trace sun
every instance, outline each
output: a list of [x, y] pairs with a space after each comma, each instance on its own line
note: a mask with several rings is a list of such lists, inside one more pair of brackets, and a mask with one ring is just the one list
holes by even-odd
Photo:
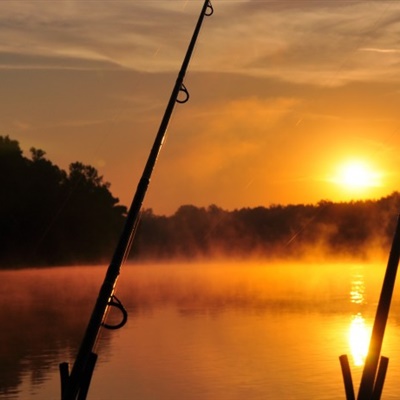
[[341, 186], [348, 191], [353, 191], [357, 192], [364, 191], [370, 188], [381, 186], [382, 175], [369, 164], [367, 162], [358, 160], [351, 160], [345, 162], [338, 167], [336, 174], [333, 179], [333, 182]]

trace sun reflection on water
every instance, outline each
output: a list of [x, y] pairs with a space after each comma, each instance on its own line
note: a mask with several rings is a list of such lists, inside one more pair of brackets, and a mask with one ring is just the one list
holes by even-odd
[[[365, 320], [360, 311], [353, 315], [348, 332], [348, 341], [354, 365], [359, 366], [363, 365], [368, 352], [369, 341], [371, 328], [367, 325]], [[365, 281], [363, 271], [358, 271], [354, 275], [351, 283], [350, 298], [350, 302], [359, 306], [365, 304]]]
[[350, 298], [351, 302], [355, 304], [363, 304], [365, 301], [365, 296], [364, 298], [365, 290], [365, 285], [364, 278], [363, 274], [359, 273], [355, 274], [351, 283]]
[[350, 325], [349, 332], [349, 344], [353, 360], [355, 366], [361, 366], [364, 364], [368, 349], [370, 334], [370, 330], [361, 314], [356, 314], [358, 315], [354, 315]]

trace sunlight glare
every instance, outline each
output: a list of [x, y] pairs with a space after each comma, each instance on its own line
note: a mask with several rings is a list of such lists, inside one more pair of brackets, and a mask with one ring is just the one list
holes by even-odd
[[365, 360], [368, 350], [370, 334], [370, 330], [367, 326], [364, 319], [360, 313], [354, 316], [349, 329], [349, 344], [354, 363], [354, 365], [358, 366], [362, 366], [364, 364]]
[[342, 164], [339, 166], [336, 174], [332, 181], [337, 184], [341, 186], [347, 190], [358, 191], [363, 190], [374, 187], [378, 187], [382, 185], [382, 174], [376, 171], [369, 165], [365, 162], [356, 160], [352, 160]]

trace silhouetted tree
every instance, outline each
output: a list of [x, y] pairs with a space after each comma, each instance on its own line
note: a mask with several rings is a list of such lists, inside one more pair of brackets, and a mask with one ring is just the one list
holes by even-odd
[[110, 256], [123, 222], [123, 216], [126, 211], [125, 207], [117, 206], [119, 200], [111, 195], [109, 188], [109, 184], [103, 181], [103, 177], [99, 176], [97, 170], [91, 166], [76, 162], [70, 165], [69, 172], [64, 189], [66, 201], [60, 219], [60, 234], [66, 238], [65, 243], [70, 243], [65, 251], [80, 260], [89, 261], [101, 257]]
[[383, 245], [386, 249], [391, 241], [400, 205], [400, 195], [396, 192], [391, 195], [376, 201], [370, 200], [345, 203], [335, 203], [328, 201], [322, 201], [315, 205], [273, 205], [269, 207], [244, 208], [232, 211], [223, 210], [214, 205], [206, 208], [188, 205], [180, 206], [176, 213], [169, 217], [158, 217], [150, 210], [144, 213], [141, 223], [134, 254], [136, 258], [145, 257], [161, 258], [182, 257], [186, 258], [219, 256], [244, 257], [260, 256], [269, 257], [293, 257], [298, 258], [317, 250], [329, 256], [349, 255], [360, 258], [367, 256], [371, 250], [371, 246]]
[[31, 147], [31, 160], [24, 157], [17, 141], [0, 136], [0, 183], [1, 187], [0, 204], [0, 261], [3, 266], [22, 264], [55, 264], [75, 262], [93, 262], [109, 256], [120, 231], [125, 218], [126, 208], [118, 204], [118, 199], [113, 197], [109, 190], [109, 184], [105, 183], [95, 168], [78, 162], [72, 163], [68, 174], [45, 158], [45, 151]]
[[16, 254], [24, 249], [20, 245], [22, 242], [21, 234], [23, 236], [26, 201], [27, 186], [29, 181], [28, 176], [28, 161], [22, 157], [22, 152], [17, 141], [11, 140], [8, 136], [0, 137], [0, 186], [1, 190], [0, 201], [0, 254], [3, 258], [8, 259], [10, 254]]

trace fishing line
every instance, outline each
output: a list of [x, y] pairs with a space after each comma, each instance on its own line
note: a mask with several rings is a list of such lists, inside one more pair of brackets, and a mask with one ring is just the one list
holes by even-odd
[[325, 202], [325, 203], [321, 208], [321, 203], [320, 203], [316, 206], [318, 207], [315, 213], [297, 230], [289, 239], [285, 244], [284, 247], [289, 247], [293, 241], [295, 241], [299, 235], [300, 235], [307, 230], [308, 226], [315, 220], [316, 220], [320, 213], [321, 214], [329, 205], [330, 207], [331, 203]]
[[[350, 60], [358, 49], [369, 40], [371, 40], [372, 33], [375, 31], [389, 10], [389, 6], [394, 4], [386, 4], [384, 8], [373, 23], [372, 22], [372, 27], [364, 31], [364, 33], [361, 37], [353, 46], [352, 50], [339, 65], [336, 70], [332, 75], [326, 82], [325, 87], [320, 87], [319, 91], [320, 95], [315, 97], [313, 101], [316, 102], [322, 95], [322, 91], [325, 91], [327, 86], [343, 71], [346, 65]], [[308, 229], [312, 221], [314, 221], [319, 215], [322, 210], [317, 210], [316, 214], [307, 222], [295, 232], [286, 244], [286, 246], [290, 245], [297, 237], [307, 229]], [[299, 118], [295, 126], [296, 129], [301, 124], [305, 117], [305, 113], [303, 116]], [[393, 134], [398, 130], [398, 127]], [[326, 204], [324, 208], [328, 205]]]
[[[128, 241], [127, 246], [122, 259], [122, 265], [126, 262], [129, 256], [137, 230], [138, 229], [143, 212], [143, 206], [139, 212]], [[179, 92], [181, 96], [180, 98], [179, 93], [175, 101], [180, 104], [184, 104], [189, 101], [190, 97], [189, 91], [185, 85], [183, 80]], [[178, 111], [179, 107], [173, 111], [175, 111], [169, 118], [169, 126], [171, 126], [173, 121], [176, 117], [175, 115]], [[164, 147], [168, 138], [168, 127], [165, 131], [162, 143], [162, 147]], [[193, 47], [191, 54], [192, 58], [194, 56], [196, 51], [197, 45], [197, 39]], [[105, 321], [110, 310], [108, 306], [104, 320]], [[186, 76], [190, 75], [189, 71], [186, 71], [185, 76], [185, 82], [188, 80]], [[106, 325], [103, 321], [103, 327], [110, 329], [109, 325]], [[213, 12], [209, 13], [205, 12], [204, 16], [210, 16]], [[117, 284], [113, 292], [116, 293], [117, 288]], [[119, 300], [114, 296], [118, 304], [120, 304]], [[197, 38], [200, 37], [201, 30], [199, 32]], [[151, 177], [153, 178], [155, 172], [154, 170]], [[112, 329], [116, 329], [118, 328], [110, 328]], [[123, 307], [121, 303], [122, 309]], [[125, 319], [125, 313], [124, 316]]]
[[[395, 3], [391, 4], [385, 4], [385, 6], [371, 24], [369, 28], [364, 29], [363, 35], [361, 35], [359, 40], [354, 43], [351, 50], [338, 65], [333, 73], [325, 82], [324, 86], [329, 87], [333, 81], [341, 76], [346, 66], [359, 48], [372, 39], [372, 33], [376, 31], [380, 24], [391, 9]], [[295, 232], [286, 242], [285, 246], [289, 246], [294, 241], [304, 232], [308, 229], [313, 222], [318, 219], [321, 213], [327, 208], [329, 204], [328, 202], [322, 206], [320, 204], [314, 215], [313, 215], [300, 227]], [[229, 212], [225, 210], [222, 210], [222, 214], [219, 218], [204, 236], [206, 238], [212, 234], [220, 223], [228, 217]], [[318, 101], [322, 94], [322, 92], [327, 89], [321, 86], [319, 90], [320, 95], [314, 97], [314, 102]], [[299, 117], [295, 126], [299, 126], [305, 118], [305, 113]], [[265, 3], [282, 3], [282, 1], [258, 1]], [[227, 1], [225, 2], [238, 3], [243, 3], [243, 1]], [[298, 3], [295, 1], [283, 1], [283, 3]], [[348, 1], [343, 1], [343, 3], [348, 4]], [[359, 3], [357, 0], [353, 3]], [[250, 185], [246, 185], [246, 189]]]

